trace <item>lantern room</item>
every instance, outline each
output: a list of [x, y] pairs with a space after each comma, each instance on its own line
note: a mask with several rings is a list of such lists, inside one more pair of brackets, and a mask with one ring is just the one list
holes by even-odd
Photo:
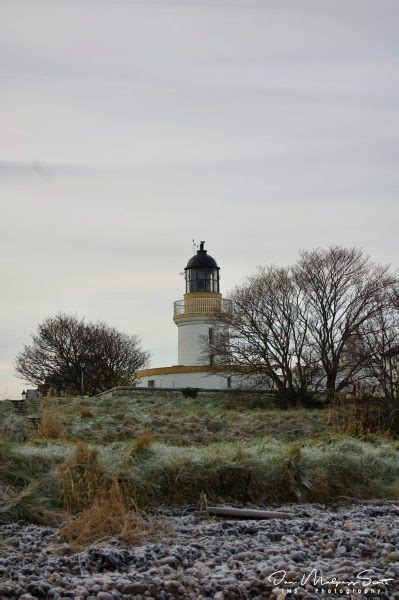
[[189, 260], [185, 269], [186, 293], [201, 292], [208, 292], [219, 293], [220, 270], [214, 258], [208, 255], [204, 247], [205, 241], [200, 241], [200, 248], [194, 256]]

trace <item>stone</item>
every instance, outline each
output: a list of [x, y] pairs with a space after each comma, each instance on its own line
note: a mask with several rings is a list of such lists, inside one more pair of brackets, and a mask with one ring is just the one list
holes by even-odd
[[345, 528], [352, 531], [357, 530], [359, 526], [357, 522], [351, 521], [350, 521], [345, 524]]
[[146, 585], [142, 583], [135, 582], [137, 583], [131, 583], [124, 586], [123, 586], [122, 590], [121, 590], [123, 594], [143, 594], [148, 590], [147, 585]]
[[44, 581], [40, 581], [38, 585], [39, 585], [41, 589], [47, 593], [51, 588], [51, 586], [48, 582]]
[[253, 558], [255, 556], [253, 552], [249, 551], [245, 551], [237, 554], [233, 557], [237, 560], [243, 561], [247, 559]]
[[293, 560], [296, 562], [303, 562], [307, 560], [307, 557], [305, 553], [300, 551], [294, 551], [291, 555], [292, 560]]
[[180, 591], [180, 586], [178, 582], [171, 580], [170, 580], [165, 583], [165, 588], [169, 593], [174, 594], [178, 594]]
[[354, 567], [353, 561], [346, 559], [340, 563], [340, 567]]
[[158, 560], [159, 564], [164, 565], [173, 565], [177, 563], [177, 558], [174, 556], [170, 555], [162, 558]]
[[58, 595], [62, 596], [64, 592], [64, 588], [60, 587], [52, 587], [54, 588], [50, 588], [50, 589], [47, 593], [47, 597], [49, 598], [53, 598], [57, 596]]
[[26, 588], [28, 592], [35, 596], [37, 598], [45, 598], [47, 594], [46, 593], [40, 586], [41, 585], [34, 583], [30, 583], [32, 584], [28, 584]]

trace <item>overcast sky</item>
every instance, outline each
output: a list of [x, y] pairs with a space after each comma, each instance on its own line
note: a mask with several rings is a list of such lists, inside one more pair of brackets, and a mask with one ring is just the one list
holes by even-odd
[[192, 239], [203, 240], [220, 265], [224, 293], [263, 263], [286, 264], [294, 261], [300, 249], [337, 243], [361, 246], [378, 261], [397, 265], [398, 244], [399, 124], [399, 2], [395, 0], [287, 0], [142, 0], [0, 0], [0, 262], [0, 397], [18, 397], [25, 385], [13, 376], [13, 360], [44, 317], [63, 311], [106, 321], [126, 332], [138, 333], [153, 356], [153, 367], [177, 363], [177, 331], [172, 319], [172, 302], [183, 295], [184, 281], [180, 274], [192, 253]]

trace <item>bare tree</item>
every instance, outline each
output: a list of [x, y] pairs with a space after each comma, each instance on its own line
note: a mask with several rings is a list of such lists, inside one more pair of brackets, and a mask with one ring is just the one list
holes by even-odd
[[[239, 371], [251, 386], [269, 384], [290, 402], [303, 401], [316, 392], [326, 392], [331, 399], [336, 392], [350, 388], [361, 379], [370, 377], [371, 360], [384, 350], [370, 334], [375, 330], [375, 321], [385, 317], [387, 311], [392, 310], [393, 298], [397, 300], [397, 279], [386, 266], [375, 265], [360, 249], [335, 246], [327, 249], [318, 249], [302, 253], [298, 262], [291, 268], [270, 268], [261, 270], [234, 289], [230, 296], [230, 310], [222, 312], [218, 320], [220, 328], [212, 343], [207, 343], [206, 352], [216, 355], [221, 370], [233, 373]], [[367, 330], [369, 347], [366, 352], [363, 336]], [[377, 368], [376, 357], [372, 365]]]
[[399, 352], [399, 311], [396, 305], [392, 303], [392, 306], [377, 312], [364, 326], [360, 338], [359, 351], [364, 367], [364, 371], [370, 384], [382, 390], [386, 399], [392, 401], [397, 400], [397, 359]]
[[134, 382], [135, 371], [147, 363], [149, 355], [142, 348], [138, 337], [125, 334], [102, 322], [92, 323], [68, 314], [59, 314], [48, 318], [38, 326], [38, 332], [32, 336], [32, 344], [24, 346], [23, 351], [16, 357], [16, 372], [19, 377], [38, 386], [50, 387], [58, 392], [94, 394], [118, 385]]
[[242, 285], [235, 288], [229, 297], [229, 310], [222, 312], [218, 320], [219, 327], [212, 343], [207, 345], [206, 352], [217, 355], [219, 364], [223, 364], [223, 371], [240, 372], [242, 378], [253, 386], [258, 384], [276, 389], [281, 397], [291, 404], [306, 400], [309, 396], [311, 388], [313, 392], [318, 386], [317, 378], [320, 371], [317, 356], [309, 343], [307, 311], [295, 279], [291, 275], [290, 269], [273, 267], [260, 270]]
[[392, 289], [397, 283], [396, 277], [389, 272], [389, 267], [376, 265], [359, 249], [334, 246], [325, 250], [319, 249], [303, 252], [294, 270], [295, 279], [308, 312], [308, 332], [318, 354], [325, 376], [328, 395], [332, 398], [336, 391], [344, 390], [361, 376], [365, 366], [365, 356], [350, 349], [362, 329], [390, 306]]

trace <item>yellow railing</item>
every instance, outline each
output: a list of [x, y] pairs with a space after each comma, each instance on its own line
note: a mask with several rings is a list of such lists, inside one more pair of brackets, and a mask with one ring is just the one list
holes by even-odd
[[219, 297], [213, 297], [205, 298], [197, 297], [189, 298], [189, 297], [182, 300], [178, 300], [174, 302], [174, 316], [193, 314], [204, 314], [224, 312], [228, 310], [230, 301], [222, 299]]

